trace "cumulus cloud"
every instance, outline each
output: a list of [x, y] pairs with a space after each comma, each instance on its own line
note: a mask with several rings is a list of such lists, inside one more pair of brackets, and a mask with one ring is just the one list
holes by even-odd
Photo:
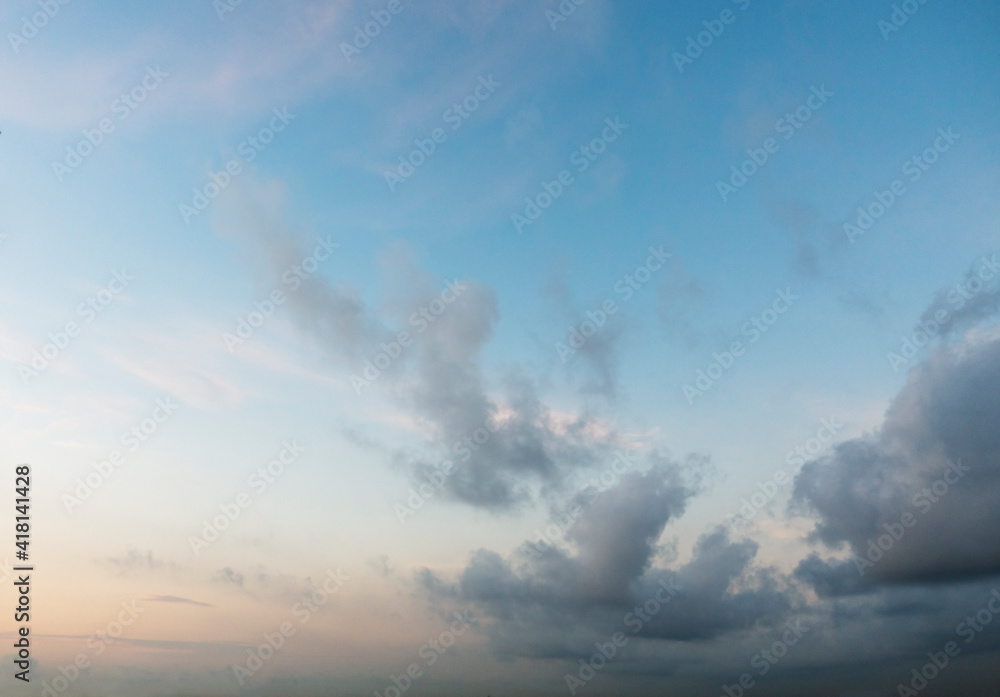
[[[390, 272], [392, 289], [380, 310], [364, 303], [359, 290], [346, 284], [334, 285], [323, 271], [308, 277], [285, 301], [297, 325], [322, 351], [362, 378], [364, 366], [405, 328], [414, 340], [366, 389], [377, 389], [411, 414], [432, 436], [424, 455], [398, 450], [393, 457], [421, 481], [445, 458], [455, 465], [442, 487], [446, 495], [469, 504], [496, 510], [511, 509], [562, 485], [567, 474], [603, 460], [621, 443], [617, 435], [584, 415], [565, 419], [542, 402], [532, 381], [514, 368], [503, 383], [503, 400], [491, 391], [481, 365], [481, 356], [499, 318], [494, 291], [469, 280], [440, 281], [416, 268], [407, 254], [395, 253], [384, 260]], [[262, 288], [280, 287], [280, 278], [309, 254], [302, 234], [285, 220], [283, 210], [284, 189], [279, 184], [248, 184], [221, 204], [214, 223], [222, 235], [244, 241]], [[443, 310], [409, 320], [418, 309], [433, 308], [435, 300]]]
[[572, 502], [580, 508], [565, 535], [570, 549], [548, 544], [539, 549], [526, 544], [507, 558], [484, 548], [475, 552], [458, 580], [453, 583], [425, 570], [420, 579], [434, 601], [474, 605], [482, 617], [489, 620], [486, 630], [497, 653], [503, 656], [572, 657], [590, 648], [594, 640], [623, 629], [627, 615], [659, 595], [661, 601], [674, 588], [676, 600], [660, 604], [653, 615], [635, 625], [638, 614], [633, 615], [634, 632], [647, 639], [680, 640], [709, 639], [731, 630], [751, 628], [772, 621], [791, 607], [781, 583], [769, 572], [752, 568], [758, 545], [750, 541], [732, 542], [721, 527], [699, 538], [691, 561], [675, 569], [653, 566], [665, 526], [682, 515], [695, 491], [687, 482], [680, 465], [656, 455], [647, 471], [626, 473], [619, 482], [588, 503], [582, 494]]
[[[663, 646], [730, 662], [760, 649], [741, 653], [793, 616], [807, 612], [829, 630], [819, 642], [839, 655], [859, 658], [858, 641], [879, 626], [880, 655], [912, 653], [910, 643], [893, 639], [914, 622], [939, 634], [921, 636], [921, 641], [937, 640], [961, 602], [961, 582], [1000, 572], [1000, 544], [992, 533], [1000, 522], [997, 414], [1000, 409], [1000, 335], [978, 330], [956, 344], [941, 347], [914, 370], [876, 432], [837, 445], [830, 454], [806, 464], [795, 481], [794, 504], [817, 518], [812, 540], [863, 558], [872, 542], [903, 525], [903, 534], [861, 575], [853, 559], [808, 556], [789, 578], [756, 563], [759, 545], [751, 539], [732, 540], [721, 527], [701, 535], [684, 565], [666, 561], [661, 539], [668, 525], [682, 516], [698, 489], [679, 463], [654, 454], [643, 472], [630, 472], [592, 501], [579, 494], [568, 503], [582, 506], [559, 544], [536, 547], [526, 544], [507, 556], [486, 548], [475, 551], [465, 568], [454, 577], [424, 569], [417, 578], [437, 610], [473, 608], [494, 652], [500, 657], [573, 658], [591, 653], [594, 642], [626, 628], [625, 620], [667, 585], [679, 587], [675, 598], [638, 625], [635, 636], [659, 656], [642, 664], [648, 671], [672, 671], [679, 661], [662, 656]], [[571, 476], [605, 460], [623, 443], [614, 428], [586, 415], [560, 413], [543, 401], [533, 380], [515, 368], [494, 384], [483, 367], [483, 354], [500, 319], [497, 298], [490, 288], [458, 278], [462, 291], [370, 387], [406, 413], [428, 437], [419, 449], [386, 449], [389, 456], [419, 480], [429, 479], [443, 459], [454, 463], [441, 488], [451, 498], [485, 509], [508, 510], [543, 497], [561, 501]], [[387, 294], [376, 302], [364, 299], [359, 289], [332, 282], [327, 268], [309, 278], [287, 302], [290, 319], [329, 357], [351, 372], [406, 326], [410, 311], [434, 301], [445, 282], [420, 270], [409, 254], [393, 254], [382, 260], [392, 272]], [[227, 220], [232, 234], [249, 243], [259, 280], [266, 285], [305, 256], [304, 236], [282, 218], [280, 187], [255, 190], [250, 213]], [[951, 582], [946, 606], [911, 584]], [[821, 666], [820, 653], [802, 652], [793, 660], [801, 666]], [[823, 601], [807, 607], [799, 583], [813, 588]], [[984, 314], [956, 315], [955, 329]], [[235, 571], [217, 579], [237, 586]], [[684, 285], [676, 292], [699, 294]], [[908, 513], [916, 524], [902, 524]]]
[[854, 592], [871, 583], [921, 581], [955, 581], [1000, 572], [1000, 540], [995, 533], [1000, 526], [1000, 429], [996, 428], [1000, 405], [1000, 335], [995, 332], [972, 332], [958, 345], [940, 349], [911, 372], [906, 384], [889, 407], [878, 431], [837, 445], [831, 454], [805, 464], [795, 481], [794, 504], [818, 516], [812, 538], [834, 548], [847, 545], [855, 558], [837, 563], [812, 557], [799, 564], [798, 575], [826, 594]]

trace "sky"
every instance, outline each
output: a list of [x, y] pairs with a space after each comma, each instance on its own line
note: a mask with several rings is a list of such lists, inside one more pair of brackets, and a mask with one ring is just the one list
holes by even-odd
[[[11, 517], [0, 555], [4, 607], [16, 608], [28, 587], [27, 618], [6, 609], [0, 621], [2, 695], [174, 696], [633, 695], [997, 696], [1000, 682], [1000, 322], [1000, 80], [1000, 9], [995, 2], [734, 0], [676, 3], [578, 0], [173, 1], [8, 0], [0, 8], [0, 492]], [[14, 508], [25, 471], [30, 487], [28, 560], [16, 559]], [[29, 628], [27, 660], [15, 645]]]

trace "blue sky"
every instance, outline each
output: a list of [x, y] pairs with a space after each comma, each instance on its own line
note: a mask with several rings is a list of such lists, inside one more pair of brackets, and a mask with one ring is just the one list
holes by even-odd
[[[597, 615], [669, 572], [708, 568], [713, 544], [744, 560], [713, 603], [751, 603], [760, 610], [742, 626], [716, 627], [706, 614], [693, 631], [647, 626], [627, 657], [584, 688], [595, 694], [658, 690], [701, 691], [734, 681], [762, 635], [794, 616], [827, 623], [842, 602], [856, 603], [888, 647], [879, 664], [822, 686], [832, 694], [893, 689], [907, 657], [922, 655], [879, 608], [926, 592], [934, 609], [905, 618], [935, 637], [955, 607], [975, 602], [1000, 570], [993, 550], [981, 550], [971, 566], [931, 555], [949, 586], [933, 586], [901, 556], [872, 586], [832, 595], [803, 566], [816, 553], [832, 564], [864, 549], [865, 532], [838, 527], [842, 516], [880, 526], [898, 511], [850, 508], [906, 499], [910, 487], [962, 450], [939, 431], [947, 421], [989, 424], [991, 401], [959, 391], [994, 380], [986, 357], [995, 347], [996, 281], [992, 277], [960, 307], [945, 294], [980, 271], [997, 248], [999, 14], [994, 2], [906, 3], [910, 16], [891, 3], [613, 2], [290, 2], [226, 6], [204, 0], [152, 5], [12, 2], [0, 9], [0, 174], [1, 354], [5, 459], [33, 465], [36, 547], [47, 563], [33, 632], [53, 638], [36, 650], [39, 681], [73, 658], [121, 602], [139, 598], [150, 612], [70, 690], [134, 691], [137, 670], [153, 671], [146, 693], [271, 694], [297, 673], [302, 694], [379, 692], [454, 609], [477, 613], [481, 623], [413, 688], [414, 694], [511, 689], [557, 695], [584, 648], [615, 629]], [[632, 562], [601, 555], [632, 547], [624, 537], [603, 547], [595, 530], [616, 530], [643, 549], [624, 590], [610, 582], [590, 616], [566, 585], [529, 609], [503, 590], [483, 591], [477, 578], [505, 587], [488, 551], [526, 588], [553, 580], [518, 552], [624, 450], [637, 460], [552, 547], [580, 578]], [[232, 670], [308, 588], [337, 566], [351, 575], [303, 642], [283, 650], [244, 686]], [[189, 541], [290, 439], [306, 449], [202, 554]], [[170, 398], [177, 408], [89, 499], [68, 511], [66, 497], [157, 405]], [[815, 689], [807, 674], [851, 663], [852, 628], [793, 656], [772, 689]], [[779, 469], [793, 478], [743, 530], [717, 527]], [[900, 369], [888, 359], [936, 307], [953, 321]], [[961, 429], [982, 479], [969, 490], [995, 493], [995, 436]], [[359, 395], [350, 381], [405, 329], [415, 340]], [[446, 459], [460, 460], [418, 512], [400, 523], [397, 507]], [[565, 362], [556, 347], [609, 299], [618, 311]], [[230, 352], [225, 340], [275, 288], [286, 295], [251, 337]], [[704, 393], [688, 399], [684, 391], [739, 339], [746, 348]], [[898, 179], [905, 189], [862, 236], [844, 233]], [[37, 375], [25, 376], [34, 355], [73, 321], [81, 330]], [[841, 425], [803, 467], [787, 465], [785, 454], [816, 436], [825, 419]], [[233, 162], [240, 172], [194, 217], [185, 207]], [[282, 276], [313, 254], [319, 239], [338, 246], [292, 289]], [[620, 282], [648, 262], [651, 247], [670, 255], [626, 300]], [[746, 328], [781, 296], [795, 298], [755, 340]], [[496, 428], [468, 462], [452, 446], [485, 424]], [[823, 496], [861, 463], [868, 478], [831, 504]], [[528, 225], [515, 222], [547, 187], [560, 194]], [[347, 59], [343, 46], [378, 17], [385, 26]], [[971, 655], [947, 685], [966, 690], [982, 668]], [[993, 515], [954, 497], [972, 529]], [[421, 306], [442, 309], [424, 332], [408, 320]], [[403, 157], [422, 161], [404, 181], [388, 184]], [[532, 624], [548, 614], [566, 633], [559, 641]], [[753, 173], [724, 197], [719, 189], [741, 165]], [[111, 298], [91, 322], [77, 307], [91, 298]], [[932, 547], [963, 531], [940, 527], [921, 534]], [[116, 272], [135, 276], [120, 292], [106, 291]], [[680, 63], [690, 36], [709, 44]], [[440, 294], [450, 280], [465, 285], [455, 300]], [[178, 651], [191, 658], [179, 674], [168, 666]], [[948, 393], [935, 376], [963, 375]], [[650, 517], [616, 529], [626, 513]], [[250, 163], [246, 142], [264, 138]], [[67, 173], [67, 150], [83, 156]]]

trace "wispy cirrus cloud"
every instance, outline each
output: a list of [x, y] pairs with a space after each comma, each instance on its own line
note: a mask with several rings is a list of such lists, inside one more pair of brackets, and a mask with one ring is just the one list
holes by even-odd
[[146, 595], [141, 598], [142, 601], [153, 602], [174, 603], [185, 604], [203, 607], [215, 607], [211, 604], [171, 595]]

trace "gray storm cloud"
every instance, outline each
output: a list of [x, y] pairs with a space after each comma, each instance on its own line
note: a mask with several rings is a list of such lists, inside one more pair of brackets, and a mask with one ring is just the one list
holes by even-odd
[[[539, 554], [527, 554], [528, 545], [506, 558], [491, 550], [477, 550], [457, 581], [452, 584], [425, 570], [420, 578], [433, 600], [472, 603], [489, 622], [487, 632], [494, 650], [502, 656], [571, 657], [591, 647], [593, 641], [619, 629], [652, 640], [702, 640], [776, 621], [792, 607], [784, 585], [767, 571], [752, 568], [758, 545], [751, 541], [732, 542], [721, 527], [699, 538], [690, 562], [675, 569], [653, 565], [665, 527], [683, 514], [695, 490], [686, 483], [680, 465], [656, 455], [646, 473], [631, 472], [589, 504], [567, 529], [566, 538], [571, 550], [547, 544]], [[643, 608], [665, 588], [678, 588], [672, 599], [644, 617]]]
[[797, 573], [828, 594], [854, 592], [874, 583], [938, 580], [957, 581], [1000, 571], [1000, 444], [1000, 339], [995, 330], [972, 332], [957, 346], [939, 349], [910, 373], [907, 383], [888, 408], [882, 426], [872, 434], [839, 444], [830, 455], [807, 463], [795, 480], [794, 503], [817, 516], [813, 538], [832, 547], [847, 545], [856, 559], [844, 562], [823, 562], [816, 556], [802, 562]]

